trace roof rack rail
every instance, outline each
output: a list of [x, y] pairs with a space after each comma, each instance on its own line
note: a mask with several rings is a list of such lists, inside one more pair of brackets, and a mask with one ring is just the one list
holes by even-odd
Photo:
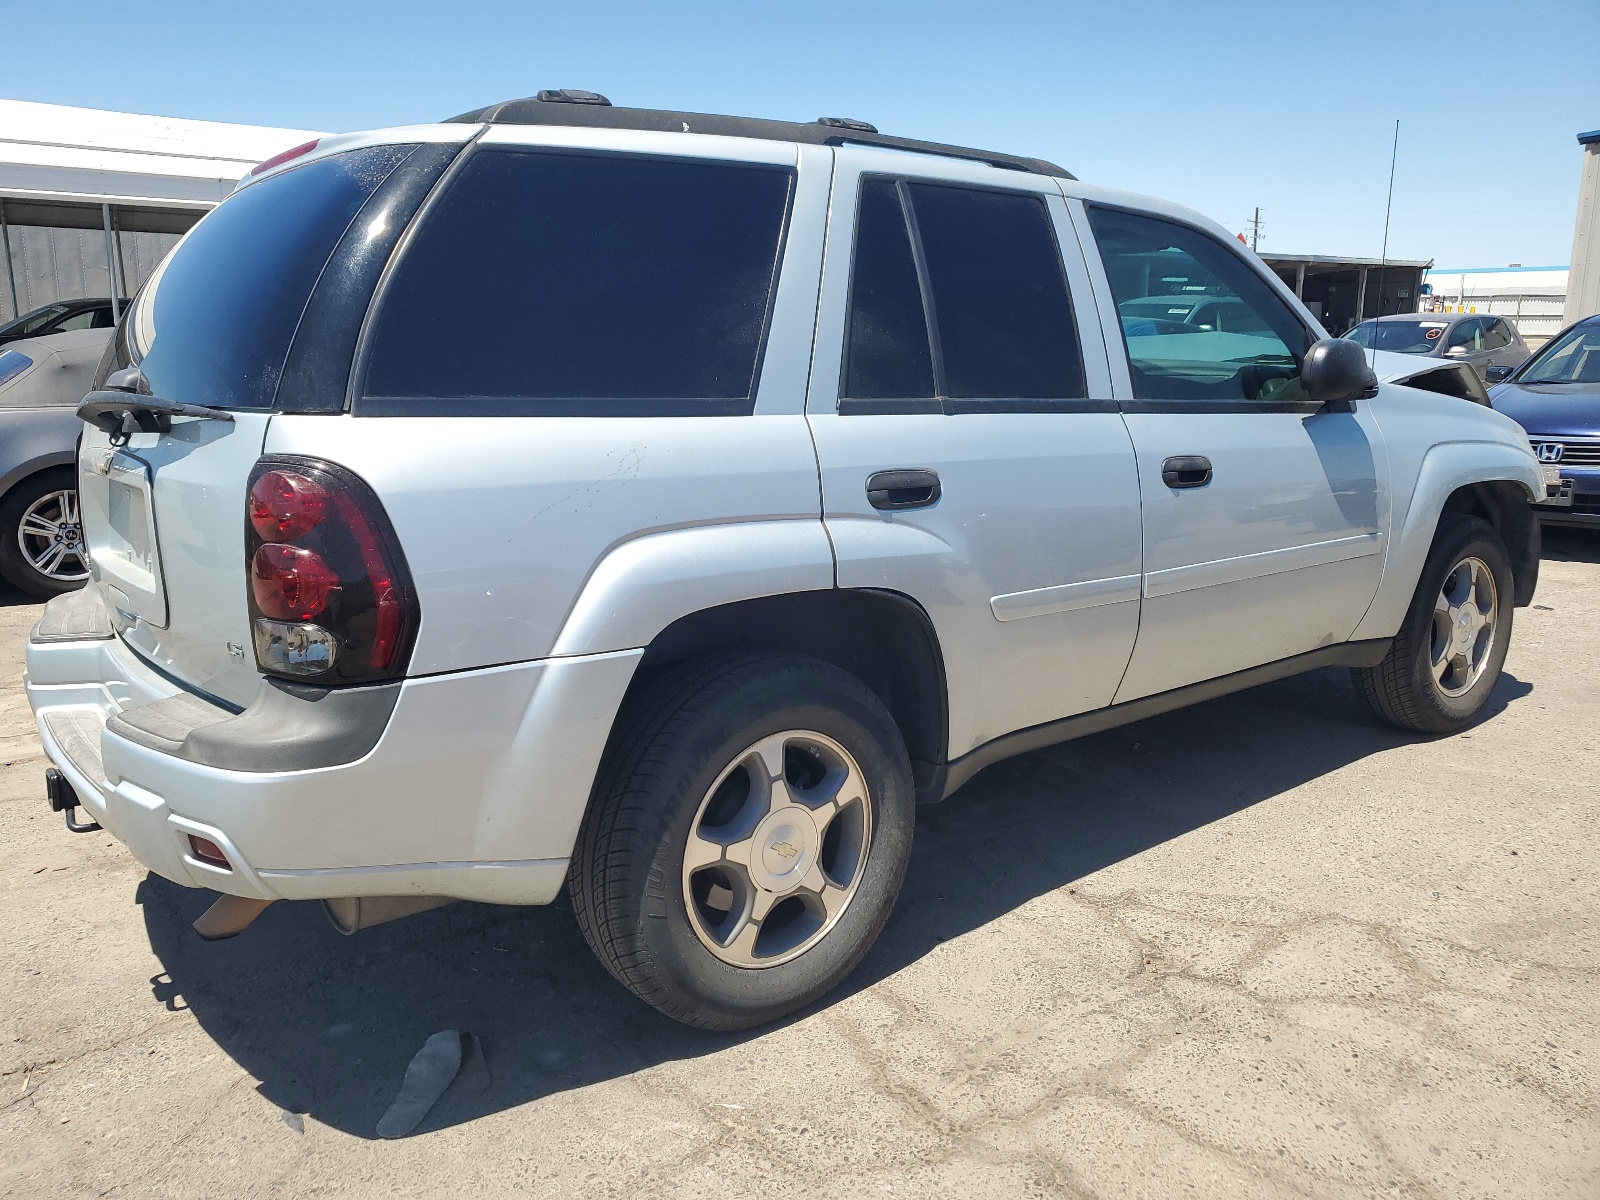
[[542, 90], [537, 96], [497, 103], [450, 118], [447, 123], [489, 123], [621, 129], [667, 132], [686, 132], [836, 146], [850, 143], [980, 162], [994, 167], [1074, 180], [1075, 176], [1047, 160], [885, 135], [866, 122], [842, 117], [823, 117], [812, 123], [794, 122], [674, 111], [615, 107], [600, 94], [574, 89]]

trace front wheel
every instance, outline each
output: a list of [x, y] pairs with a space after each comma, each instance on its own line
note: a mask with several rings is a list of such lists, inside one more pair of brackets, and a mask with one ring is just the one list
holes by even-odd
[[1452, 733], [1468, 726], [1478, 715], [1498, 681], [1511, 639], [1514, 586], [1507, 551], [1495, 528], [1481, 519], [1453, 513], [1443, 518], [1403, 625], [1385, 658], [1374, 668], [1355, 668], [1352, 673], [1358, 692], [1376, 715], [1401, 728], [1426, 733]]
[[877, 938], [895, 902], [909, 857], [914, 805], [909, 761], [895, 723], [878, 698], [854, 677], [823, 662], [789, 655], [746, 654], [683, 668], [659, 683], [633, 711], [608, 752], [574, 853], [570, 891], [579, 926], [601, 962], [634, 993], [674, 1019], [702, 1028], [732, 1031], [774, 1020], [822, 996], [854, 968]]

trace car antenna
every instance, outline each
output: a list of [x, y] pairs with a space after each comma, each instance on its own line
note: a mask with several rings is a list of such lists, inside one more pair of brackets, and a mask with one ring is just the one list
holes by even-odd
[[[1386, 203], [1385, 221], [1380, 259], [1380, 271], [1378, 284], [1379, 298], [1379, 317], [1383, 316], [1382, 311], [1386, 270], [1387, 247], [1392, 209], [1392, 201], [1397, 155], [1400, 120], [1396, 118], [1391, 155], [1391, 166]], [[1375, 374], [1376, 371], [1376, 350], [1378, 339], [1376, 330], [1374, 330], [1371, 349], [1370, 364]], [[1359, 312], [1357, 316], [1358, 323], [1362, 320]]]

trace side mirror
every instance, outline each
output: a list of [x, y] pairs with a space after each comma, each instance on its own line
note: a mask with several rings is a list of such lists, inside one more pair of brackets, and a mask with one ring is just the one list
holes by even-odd
[[1350, 411], [1353, 400], [1360, 398], [1371, 398], [1377, 394], [1378, 381], [1367, 359], [1365, 350], [1358, 343], [1345, 339], [1322, 339], [1313, 344], [1306, 353], [1301, 372], [1301, 382], [1311, 400], [1325, 405], [1329, 411]]
[[1503, 365], [1493, 365], [1486, 368], [1486, 378], [1489, 383], [1498, 383], [1503, 382], [1513, 373], [1514, 367]]
[[1468, 356], [1470, 352], [1469, 348], [1463, 345], [1448, 347], [1445, 352], [1445, 357], [1456, 358], [1464, 358]]

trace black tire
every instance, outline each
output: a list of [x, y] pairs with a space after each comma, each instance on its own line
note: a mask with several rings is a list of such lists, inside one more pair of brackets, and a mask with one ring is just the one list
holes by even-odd
[[[19, 528], [25, 514], [40, 500], [55, 493], [70, 492], [76, 501], [76, 472], [68, 466], [41, 472], [20, 482], [0, 502], [0, 575], [19, 589], [34, 597], [47, 599], [82, 586], [87, 576], [73, 580], [53, 578], [37, 569], [24, 554], [19, 539]], [[81, 547], [81, 524], [74, 523], [77, 542]], [[80, 558], [79, 565], [86, 565]]]
[[[1400, 728], [1421, 733], [1444, 734], [1459, 731], [1474, 722], [1499, 679], [1512, 632], [1514, 584], [1507, 551], [1497, 531], [1484, 520], [1461, 514], [1447, 514], [1441, 522], [1404, 622], [1387, 655], [1376, 667], [1352, 669], [1355, 687], [1375, 715]], [[1495, 610], [1490, 643], [1480, 676], [1459, 695], [1449, 695], [1432, 673], [1436, 599], [1457, 565], [1469, 559], [1476, 559], [1488, 567], [1495, 589]]]
[[[820, 661], [786, 654], [744, 653], [690, 664], [659, 681], [622, 717], [602, 765], [573, 856], [569, 889], [579, 927], [596, 956], [619, 981], [659, 1011], [685, 1024], [709, 1030], [740, 1030], [779, 1019], [824, 995], [853, 970], [880, 934], [898, 895], [908, 861], [914, 824], [914, 795], [909, 760], [898, 728], [880, 700], [854, 676]], [[866, 783], [870, 835], [853, 896], [819, 940], [790, 960], [757, 968], [733, 966], [712, 953], [696, 934], [685, 900], [684, 849], [710, 788], [746, 749], [767, 736], [793, 730], [814, 731], [832, 739], [852, 755]]]

